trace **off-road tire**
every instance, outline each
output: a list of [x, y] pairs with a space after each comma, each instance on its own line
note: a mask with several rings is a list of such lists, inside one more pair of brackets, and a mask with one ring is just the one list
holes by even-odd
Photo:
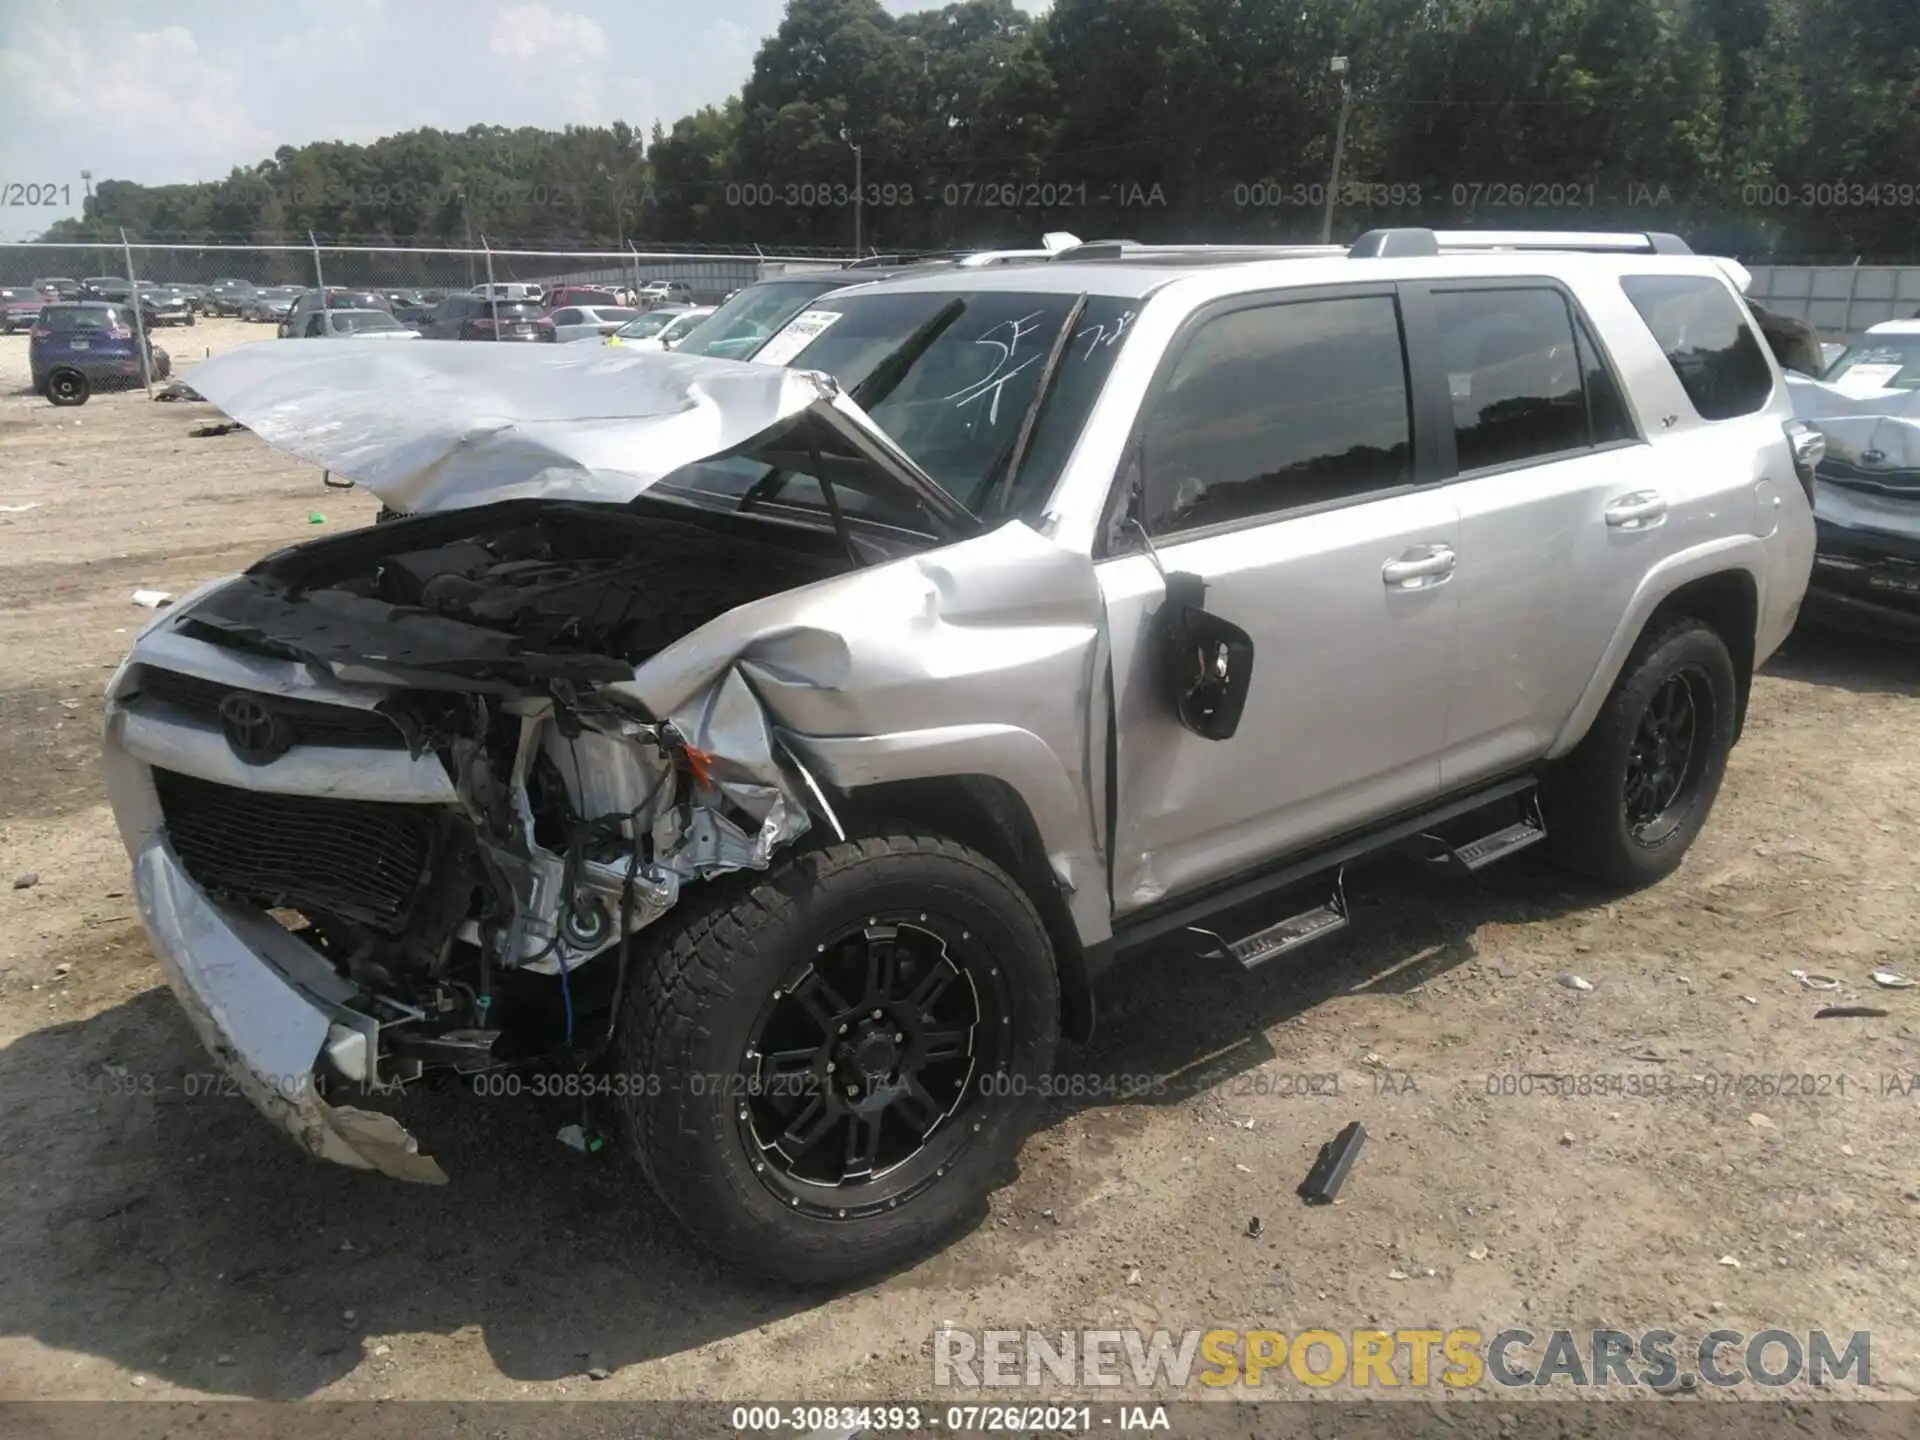
[[[638, 1079], [615, 1090], [627, 1140], [643, 1173], [671, 1212], [718, 1256], [764, 1275], [806, 1286], [842, 1284], [891, 1270], [927, 1253], [980, 1211], [1029, 1131], [1057, 1045], [1060, 992], [1049, 938], [1031, 900], [1005, 872], [977, 852], [943, 837], [900, 830], [797, 853], [767, 872], [724, 877], [684, 894], [651, 956], [637, 962], [620, 1018], [616, 1073]], [[808, 966], [822, 940], [874, 913], [926, 910], [970, 928], [1006, 978], [1008, 1040], [1003, 1073], [944, 1123], [971, 1131], [937, 1180], [891, 1209], [845, 1220], [794, 1209], [758, 1174], [736, 1117], [736, 1101], [695, 1078], [734, 1075], [768, 999]]]
[[[1704, 621], [1683, 617], [1641, 637], [1587, 735], [1544, 780], [1540, 791], [1550, 856], [1564, 868], [1611, 886], [1633, 889], [1650, 885], [1674, 872], [1703, 826], [1719, 791], [1736, 732], [1738, 681], [1734, 664], [1720, 635]], [[1697, 718], [1693, 767], [1671, 809], [1672, 826], [1651, 843], [1634, 836], [1623, 800], [1630, 757], [1650, 702], [1674, 676], [1698, 685], [1709, 713]]]
[[68, 367], [62, 367], [48, 372], [42, 388], [43, 393], [50, 404], [57, 407], [70, 407], [84, 405], [90, 397], [92, 390], [91, 382], [82, 371]]

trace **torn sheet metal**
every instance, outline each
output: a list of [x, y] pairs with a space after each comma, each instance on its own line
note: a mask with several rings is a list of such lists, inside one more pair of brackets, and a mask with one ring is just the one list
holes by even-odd
[[859, 456], [880, 488], [898, 491], [948, 534], [972, 532], [972, 518], [821, 373], [618, 346], [446, 343], [390, 347], [253, 345], [230, 351], [195, 368], [196, 387], [207, 400], [282, 451], [354, 481], [405, 515], [451, 510], [518, 498], [625, 503], [689, 463], [752, 448], [756, 440], [804, 448], [809, 438], [788, 432], [804, 414], [826, 429], [829, 449]]
[[1817, 473], [1814, 502], [1815, 516], [1834, 525], [1920, 538], [1920, 391], [1884, 391], [1856, 395], [1826, 383], [1789, 376], [1787, 382], [1797, 415], [1820, 430], [1828, 445]]

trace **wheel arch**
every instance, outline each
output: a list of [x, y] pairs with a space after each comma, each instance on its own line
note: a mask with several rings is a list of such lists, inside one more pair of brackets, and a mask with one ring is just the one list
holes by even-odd
[[1677, 555], [1647, 575], [1578, 702], [1546, 758], [1562, 758], [1585, 737], [1642, 637], [1680, 617], [1704, 620], [1720, 636], [1734, 662], [1737, 687], [1735, 738], [1739, 737], [1745, 719], [1764, 597], [1759, 542], [1751, 536]]
[[1065, 891], [1052, 869], [1038, 824], [1020, 792], [1005, 779], [983, 774], [961, 774], [883, 781], [861, 786], [843, 794], [839, 815], [849, 835], [867, 832], [894, 821], [943, 834], [979, 852], [1006, 871], [1032, 899], [1051, 941], [1061, 997], [1061, 1029], [1064, 1037], [1082, 1044], [1091, 1038], [1095, 1016], [1090, 985], [1108, 946], [1084, 944]]

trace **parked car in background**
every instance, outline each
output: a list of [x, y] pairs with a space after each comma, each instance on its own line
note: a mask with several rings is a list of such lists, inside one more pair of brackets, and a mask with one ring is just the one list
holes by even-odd
[[817, 297], [849, 285], [868, 284], [906, 274], [925, 273], [940, 268], [953, 268], [950, 261], [946, 266], [917, 265], [903, 268], [819, 271], [765, 280], [738, 290], [733, 297], [712, 311], [694, 332], [684, 337], [676, 346], [677, 353], [750, 360], [768, 339]]
[[239, 310], [239, 318], [250, 323], [278, 323], [283, 320], [295, 301], [304, 291], [304, 287], [292, 286], [259, 287], [244, 299]]
[[278, 325], [277, 332], [282, 338], [301, 333], [305, 326], [307, 316], [322, 309], [372, 309], [391, 313], [391, 305], [384, 295], [369, 291], [329, 286], [323, 298], [319, 290], [305, 289], [294, 301]]
[[82, 286], [80, 280], [64, 277], [46, 277], [32, 281], [32, 288], [49, 297], [64, 300], [72, 300], [80, 298]]
[[670, 305], [640, 313], [632, 320], [605, 337], [603, 342], [608, 345], [618, 345], [637, 340], [653, 340], [669, 324], [692, 307], [681, 305]]
[[1893, 391], [1920, 391], [1920, 320], [1895, 320], [1871, 326], [1859, 340], [1832, 360], [1820, 379], [1848, 394], [1865, 397]]
[[169, 287], [141, 282], [138, 288], [144, 318], [147, 324], [169, 326], [193, 326], [196, 322], [196, 314], [183, 294]]
[[323, 311], [315, 310], [307, 315], [297, 338], [328, 338], [421, 339], [420, 330], [404, 326], [388, 311], [371, 309], [330, 309]]
[[[29, 366], [33, 390], [57, 404], [82, 404], [91, 390], [138, 385], [143, 381], [140, 345], [131, 307], [123, 304], [89, 301], [46, 304], [30, 332]], [[150, 332], [146, 340], [152, 377], [159, 380], [170, 374], [170, 356], [151, 341]]]
[[204, 285], [186, 282], [165, 282], [155, 281], [157, 288], [178, 295], [196, 315], [204, 313], [206, 289]]
[[217, 316], [239, 316], [244, 304], [257, 287], [251, 281], [229, 278], [214, 281], [208, 288], [207, 301], [211, 313]]
[[49, 302], [46, 295], [37, 290], [20, 287], [0, 288], [0, 332], [11, 334], [17, 330], [29, 328], [38, 318], [42, 310]]
[[659, 279], [645, 282], [636, 293], [636, 302], [639, 307], [646, 308], [664, 304], [692, 304], [694, 291], [691, 281]]
[[490, 284], [482, 283], [471, 288], [470, 294], [486, 298], [495, 298], [505, 301], [541, 302], [543, 290], [539, 284], [531, 282], [505, 281]]
[[492, 300], [472, 293], [449, 295], [435, 309], [423, 332], [425, 338], [455, 340], [550, 341], [555, 340], [554, 327], [543, 307], [535, 301]]
[[434, 305], [419, 290], [405, 289], [384, 292], [394, 317], [404, 325], [423, 326], [430, 318]]
[[1796, 412], [1824, 436], [1825, 451], [1815, 472], [1814, 513], [1818, 543], [1806, 607], [1807, 623], [1920, 641], [1920, 321], [1890, 321], [1871, 327], [1829, 366], [1820, 382], [1793, 386]]
[[548, 317], [554, 328], [556, 341], [562, 343], [608, 336], [640, 316], [638, 310], [610, 305], [578, 305], [556, 309]]
[[664, 350], [672, 350], [703, 321], [715, 311], [715, 306], [693, 306], [677, 315], [650, 341]]
[[111, 275], [98, 275], [83, 278], [80, 284], [80, 299], [100, 299], [104, 297], [124, 298], [131, 293], [131, 286], [124, 277]]
[[578, 306], [595, 307], [619, 307], [624, 304], [617, 292], [603, 287], [559, 286], [545, 293], [542, 301], [550, 310]]

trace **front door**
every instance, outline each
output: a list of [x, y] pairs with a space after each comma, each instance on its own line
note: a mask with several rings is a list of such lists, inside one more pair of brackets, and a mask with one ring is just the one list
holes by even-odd
[[[1243, 298], [1199, 317], [1176, 343], [1145, 404], [1123, 484], [1129, 516], [1113, 533], [1134, 543], [1098, 565], [1112, 644], [1117, 749], [1112, 891], [1116, 916], [1189, 892], [1436, 793], [1457, 608], [1452, 573], [1459, 525], [1451, 496], [1416, 462], [1402, 328], [1393, 289], [1346, 287], [1335, 293]], [[1237, 732], [1227, 740], [1205, 740], [1176, 719], [1153, 645], [1166, 572], [1201, 576], [1206, 611], [1247, 631], [1254, 643], [1250, 693]]]

